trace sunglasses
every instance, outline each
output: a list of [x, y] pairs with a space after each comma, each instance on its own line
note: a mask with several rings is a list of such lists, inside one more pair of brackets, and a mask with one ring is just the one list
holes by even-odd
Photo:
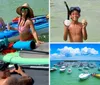
[[81, 10], [79, 7], [78, 7], [70, 7], [70, 12], [71, 12], [75, 10], [77, 10], [80, 14]]
[[28, 8], [22, 8], [21, 11], [28, 11]]

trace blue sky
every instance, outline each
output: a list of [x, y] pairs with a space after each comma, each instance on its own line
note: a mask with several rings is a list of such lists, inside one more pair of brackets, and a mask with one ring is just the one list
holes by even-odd
[[52, 44], [54, 43], [50, 44], [50, 59], [53, 60], [100, 60], [100, 43], [97, 44], [93, 43], [89, 44], [91, 43], [82, 43], [74, 44], [76, 43], [72, 44], [68, 44], [70, 43], [64, 44]]

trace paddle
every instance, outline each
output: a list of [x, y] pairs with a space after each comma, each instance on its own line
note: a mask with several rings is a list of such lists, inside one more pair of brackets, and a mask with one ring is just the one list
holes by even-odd
[[[49, 70], [49, 65], [48, 64], [45, 64], [41, 65], [20, 65], [23, 69], [29, 69], [42, 70]], [[8, 67], [10, 64], [11, 63], [6, 63], [2, 61], [0, 61], [0, 70], [4, 71], [7, 67], [8, 69]], [[18, 69], [18, 65], [16, 64], [12, 65], [16, 68], [17, 71]], [[16, 73], [12, 73], [10, 74], [14, 74]], [[24, 70], [22, 71], [25, 72]], [[11, 68], [12, 68], [12, 67], [11, 66]]]
[[64, 1], [64, 3], [67, 9], [67, 18], [69, 21], [69, 11], [70, 13], [68, 5], [66, 1]]
[[[40, 51], [40, 50], [24, 50], [22, 49], [20, 50], [21, 53], [28, 53], [31, 52], [32, 54], [34, 54], [34, 52], [41, 53], [41, 54], [45, 54], [48, 55], [50, 53], [45, 51]], [[32, 53], [33, 52], [33, 53]]]
[[21, 65], [22, 68], [29, 69], [42, 70], [49, 70], [49, 66], [47, 65]]

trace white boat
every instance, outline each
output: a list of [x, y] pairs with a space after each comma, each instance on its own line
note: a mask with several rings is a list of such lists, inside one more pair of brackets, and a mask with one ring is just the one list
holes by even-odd
[[52, 67], [50, 70], [50, 72], [56, 71], [58, 69], [56, 67]]
[[66, 68], [66, 66], [62, 66], [61, 68]]
[[88, 78], [89, 78], [90, 74], [88, 73], [81, 73], [79, 76], [80, 80], [84, 80]]
[[60, 68], [60, 72], [63, 72], [67, 69], [64, 68]]
[[67, 72], [67, 74], [71, 74], [72, 72], [73, 71], [69, 68]]
[[100, 67], [98, 67], [98, 71], [100, 71]]
[[63, 65], [59, 70], [61, 71], [59, 72], [64, 72], [66, 69], [65, 65], [64, 67]]
[[89, 70], [89, 67], [84, 67], [84, 69]]
[[90, 68], [94, 68], [95, 66], [95, 64], [91, 63], [89, 65]]
[[80, 68], [77, 69], [80, 71], [82, 71], [84, 69], [80, 67]]

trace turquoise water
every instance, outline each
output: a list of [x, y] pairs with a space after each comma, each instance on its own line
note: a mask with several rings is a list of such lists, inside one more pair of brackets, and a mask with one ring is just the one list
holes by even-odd
[[[99, 85], [100, 83], [100, 79], [90, 76], [89, 78], [83, 81], [80, 81], [78, 76], [80, 76], [78, 75], [82, 73], [82, 71], [80, 71], [79, 72], [78, 67], [71, 67], [72, 71], [72, 73], [71, 74], [67, 74], [68, 67], [67, 67], [65, 72], [64, 73], [60, 73], [59, 70], [60, 67], [56, 67], [58, 68], [57, 71], [51, 72], [50, 73], [50, 85]], [[96, 67], [94, 68], [89, 68], [88, 72], [91, 73], [95, 73], [93, 72], [100, 73], [100, 71], [97, 70], [98, 66], [100, 66], [100, 61], [96, 62], [98, 61], [88, 61], [90, 64], [90, 62], [94, 62], [96, 65]], [[50, 66], [53, 67], [53, 65], [59, 63], [57, 62], [62, 62], [60, 61], [51, 61], [50, 64], [51, 62]]]
[[88, 38], [86, 42], [96, 42], [100, 41], [100, 36], [99, 38], [100, 34], [99, 32], [100, 30], [100, 10], [99, 12], [100, 8], [100, 0], [59, 0], [60, 1], [56, 0], [49, 0], [51, 1], [50, 5], [51, 9], [51, 21], [50, 36], [50, 41], [54, 42], [58, 41], [56, 42], [60, 42], [64, 41], [63, 38], [63, 32], [64, 28], [62, 27], [64, 27], [63, 22], [66, 18], [67, 16], [67, 10], [64, 4], [64, 1], [66, 1], [68, 3], [69, 7], [74, 6], [79, 6], [81, 9], [82, 10], [80, 19], [78, 20], [81, 21], [84, 17], [87, 20], [88, 24], [87, 28]]
[[[13, 18], [16, 18], [14, 17], [19, 16], [16, 12], [16, 8], [24, 4], [24, 3], [28, 3], [32, 9], [33, 9], [34, 13], [35, 16], [42, 15], [47, 15], [49, 12], [49, 0], [0, 0], [0, 17], [2, 17], [3, 18], [5, 23], [11, 22]], [[42, 34], [40, 40], [42, 40], [48, 42], [49, 40], [49, 34], [48, 33], [46, 34]], [[45, 35], [45, 39], [44, 37]]]
[[49, 8], [48, 4], [49, 6], [49, 1], [47, 0], [0, 0], [0, 17], [2, 17], [3, 18], [5, 22], [10, 22], [14, 17], [19, 16], [16, 12], [16, 8], [19, 6], [23, 5], [24, 3], [28, 3], [32, 9], [33, 9], [34, 13], [35, 16], [40, 15], [45, 15], [49, 13]]

